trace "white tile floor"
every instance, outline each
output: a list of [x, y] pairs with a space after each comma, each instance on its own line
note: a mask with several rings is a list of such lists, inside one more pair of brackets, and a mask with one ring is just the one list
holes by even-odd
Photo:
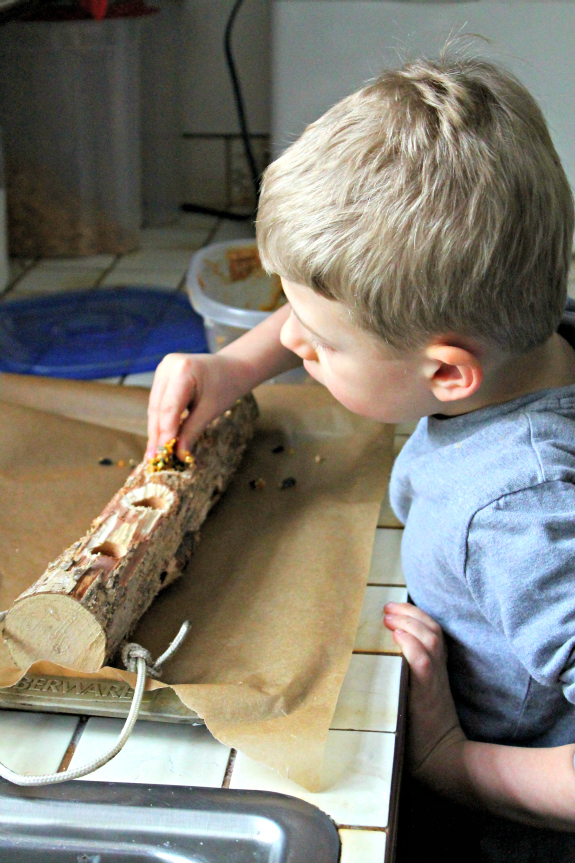
[[[401, 529], [383, 526], [376, 531], [367, 588], [355, 648], [340, 695], [328, 737], [322, 791], [314, 795], [238, 752], [229, 781], [230, 787], [268, 790], [291, 794], [319, 806], [341, 825], [342, 863], [383, 863], [384, 856], [402, 660], [392, 639], [382, 625], [382, 608], [387, 600], [404, 601], [406, 594], [400, 560]], [[104, 255], [83, 259], [16, 261], [11, 264], [12, 282], [4, 296], [6, 300], [58, 291], [125, 284], [182, 290], [189, 260], [194, 251], [205, 243], [253, 236], [253, 226], [246, 223], [222, 222], [202, 216], [185, 216], [177, 227], [143, 230], [141, 250], [119, 258]], [[121, 754], [88, 778], [94, 780], [161, 783], [221, 787], [231, 751], [214, 739], [204, 727], [140, 722]], [[50, 772], [58, 768], [78, 723], [77, 717], [0, 710], [0, 760], [20, 772]], [[122, 724], [120, 720], [91, 718], [83, 728], [71, 764], [76, 767], [113, 743]], [[153, 371], [107, 380], [111, 384], [151, 386]], [[397, 450], [413, 428], [412, 424], [398, 428]], [[384, 504], [380, 524], [399, 524]]]

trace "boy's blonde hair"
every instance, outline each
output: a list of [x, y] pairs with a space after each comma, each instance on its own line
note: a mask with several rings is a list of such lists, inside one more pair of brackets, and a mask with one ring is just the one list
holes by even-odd
[[573, 203], [571, 190], [537, 103], [515, 76], [486, 61], [458, 57], [414, 61], [397, 70], [384, 72], [378, 79], [338, 103], [308, 128], [265, 172], [256, 231], [264, 268], [349, 306], [356, 324], [380, 337], [397, 351], [419, 347], [432, 337], [454, 333], [470, 335], [514, 353], [525, 352], [549, 338], [556, 329], [564, 307], [573, 233]]

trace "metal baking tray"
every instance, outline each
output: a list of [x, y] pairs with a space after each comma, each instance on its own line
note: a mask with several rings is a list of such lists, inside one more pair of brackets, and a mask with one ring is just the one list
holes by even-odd
[[20, 788], [0, 780], [0, 863], [198, 863], [338, 863], [340, 851], [339, 833], [330, 818], [314, 806], [298, 799], [273, 793], [160, 785], [148, 786], [128, 783], [72, 782], [40, 789]]
[[[11, 687], [0, 689], [0, 708], [45, 712], [68, 713], [79, 715], [125, 718], [128, 714], [134, 691], [128, 683], [53, 676], [40, 677], [27, 674]], [[204, 724], [202, 719], [193, 711], [186, 707], [173, 690], [166, 687], [144, 693], [139, 715], [139, 719], [177, 723]]]

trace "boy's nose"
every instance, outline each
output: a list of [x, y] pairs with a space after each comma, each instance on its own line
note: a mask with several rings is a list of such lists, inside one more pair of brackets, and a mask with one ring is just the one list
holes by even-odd
[[313, 360], [318, 358], [315, 351], [307, 339], [305, 331], [298, 320], [292, 312], [282, 327], [280, 334], [280, 340], [283, 346], [290, 350], [300, 357], [305, 360]]

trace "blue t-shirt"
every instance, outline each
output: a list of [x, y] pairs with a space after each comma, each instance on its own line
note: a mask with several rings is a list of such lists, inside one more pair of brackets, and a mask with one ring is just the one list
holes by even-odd
[[[405, 526], [402, 544], [402, 562], [410, 598], [440, 624], [447, 638], [449, 678], [462, 727], [470, 739], [529, 746], [554, 746], [575, 741], [575, 385], [542, 391], [454, 418], [425, 417], [400, 453], [393, 470], [390, 492], [393, 509]], [[559, 331], [575, 345], [575, 329], [566, 320]]]

